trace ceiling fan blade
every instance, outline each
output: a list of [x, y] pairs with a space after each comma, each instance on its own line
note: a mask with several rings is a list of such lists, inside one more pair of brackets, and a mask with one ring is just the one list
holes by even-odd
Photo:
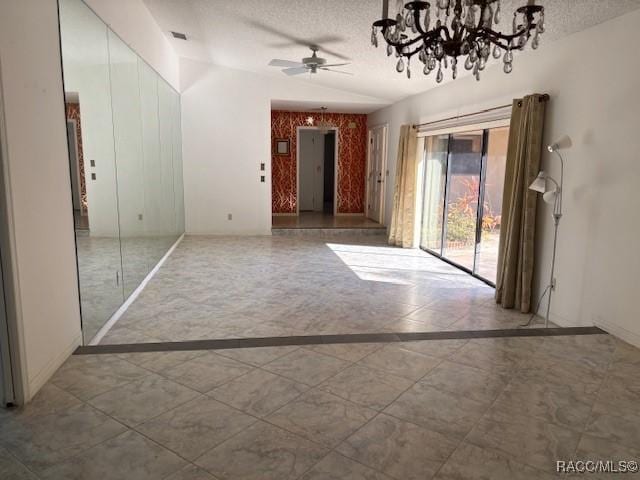
[[305, 67], [296, 67], [294, 68], [286, 68], [282, 70], [282, 72], [289, 76], [292, 76], [306, 73], [309, 70]]
[[268, 66], [283, 67], [299, 67], [303, 65], [301, 62], [292, 61], [279, 59], [273, 59], [269, 62]]
[[289, 41], [294, 44], [301, 45], [308, 47], [318, 47], [320, 51], [327, 53], [337, 58], [345, 60], [350, 60], [349, 58], [341, 54], [326, 49], [319, 46], [318, 44], [323, 43], [318, 40], [325, 40], [326, 43], [332, 43], [335, 41], [339, 41], [339, 37], [335, 36], [326, 36], [310, 40], [298, 37], [287, 33], [278, 28], [272, 27], [259, 21], [253, 20], [247, 20], [247, 23], [259, 29], [284, 39]]
[[354, 75], [353, 73], [344, 71], [336, 70], [329, 68], [320, 67], [320, 69], [327, 71], [333, 72], [335, 73], [339, 73], [347, 75]]
[[352, 60], [347, 56], [343, 55], [335, 51], [320, 47], [319, 50], [320, 51], [342, 60]]
[[332, 67], [345, 66], [350, 65], [350, 63], [339, 63], [335, 64], [325, 64], [321, 66], [324, 68]]
[[344, 37], [339, 36], [335, 35], [326, 35], [306, 40], [296, 38], [295, 41], [291, 38], [289, 38], [290, 42], [281, 42], [277, 43], [269, 44], [269, 46], [282, 48], [283, 47], [291, 46], [292, 43], [304, 45], [309, 46], [324, 45], [332, 43], [338, 43], [344, 41]]

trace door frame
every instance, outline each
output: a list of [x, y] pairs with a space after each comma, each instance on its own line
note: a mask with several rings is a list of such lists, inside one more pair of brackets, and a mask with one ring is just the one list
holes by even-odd
[[370, 188], [369, 181], [369, 176], [372, 164], [371, 159], [371, 155], [372, 151], [371, 147], [373, 137], [372, 132], [377, 129], [383, 129], [383, 136], [382, 159], [381, 165], [382, 177], [379, 204], [379, 219], [373, 219], [382, 225], [384, 225], [385, 215], [385, 203], [387, 178], [388, 142], [388, 123], [372, 126], [368, 128], [367, 139], [367, 163], [365, 175], [365, 218], [371, 218], [369, 214], [370, 210], [368, 202], [368, 197]]
[[[80, 206], [80, 210], [81, 214], [83, 213], [81, 179], [81, 175], [84, 174], [80, 171], [79, 156], [79, 145], [77, 125], [77, 119], [67, 118], [67, 125], [71, 124], [73, 128], [73, 140], [75, 144], [74, 147], [75, 156], [74, 161], [74, 166], [77, 182], [77, 200]], [[73, 176], [70, 180], [73, 181]], [[73, 187], [72, 189], [72, 195], [73, 193]]]
[[[300, 132], [304, 130], [322, 130], [318, 127], [314, 126], [298, 126], [296, 129], [296, 210], [295, 215], [300, 216]], [[330, 127], [326, 129], [335, 131], [334, 162], [334, 178], [333, 207], [333, 216], [337, 216], [337, 200], [339, 173], [339, 127]]]
[[17, 277], [17, 273], [14, 267], [16, 263], [15, 252], [15, 240], [13, 233], [12, 199], [8, 176], [8, 166], [7, 162], [8, 154], [3, 101], [3, 88], [0, 80], [0, 296], [0, 328], [3, 334], [0, 338], [0, 355], [2, 355], [0, 368], [2, 368], [0, 391], [0, 406], [19, 405], [23, 404], [26, 395], [25, 386], [29, 383], [26, 374], [23, 341], [18, 320], [20, 313], [17, 298], [19, 297]]

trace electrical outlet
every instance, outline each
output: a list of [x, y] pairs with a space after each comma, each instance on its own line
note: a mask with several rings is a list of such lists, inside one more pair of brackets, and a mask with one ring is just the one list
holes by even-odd
[[233, 220], [232, 219], [232, 215], [230, 212], [227, 216], [229, 221]]

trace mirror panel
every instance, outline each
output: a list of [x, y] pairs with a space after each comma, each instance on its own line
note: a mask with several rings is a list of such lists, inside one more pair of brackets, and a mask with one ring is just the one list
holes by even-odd
[[158, 112], [158, 78], [154, 71], [139, 58], [138, 62], [140, 75], [139, 79], [142, 110], [142, 134], [144, 155], [143, 159], [144, 167], [145, 215], [146, 213], [145, 230], [149, 250], [148, 267], [152, 268], [164, 255], [166, 251], [161, 240], [162, 222], [162, 203], [160, 145], [160, 132]]
[[158, 87], [158, 101], [160, 137], [161, 208], [162, 216], [161, 234], [162, 238], [161, 242], [165, 251], [170, 248], [177, 238], [176, 224], [174, 182], [173, 169], [174, 142], [173, 133], [173, 126], [174, 122], [172, 118], [174, 113], [172, 97], [173, 91], [167, 83], [159, 78]]
[[71, 164], [78, 165], [86, 193], [83, 204], [80, 209], [74, 211], [84, 340], [89, 341], [119, 307], [124, 299], [122, 283], [114, 138], [107, 29], [103, 22], [79, 0], [60, 0], [61, 41], [63, 61], [67, 117], [70, 124]]
[[176, 232], [178, 236], [185, 232], [184, 192], [182, 154], [181, 119], [181, 108], [180, 97], [176, 92], [172, 92], [173, 106], [172, 122], [173, 140], [173, 160], [174, 182], [176, 222]]
[[139, 88], [137, 55], [114, 34], [110, 30], [108, 34], [110, 59], [111, 89], [116, 160], [118, 203], [124, 294], [127, 298], [147, 276], [149, 261], [145, 242], [144, 211], [144, 188], [143, 145], [141, 131], [141, 102]]
[[89, 343], [124, 302], [137, 288], [184, 231], [184, 209], [181, 141], [180, 95], [96, 16], [82, 0], [60, 0], [60, 21], [65, 93], [67, 108], [70, 174], [75, 221], [84, 343]]

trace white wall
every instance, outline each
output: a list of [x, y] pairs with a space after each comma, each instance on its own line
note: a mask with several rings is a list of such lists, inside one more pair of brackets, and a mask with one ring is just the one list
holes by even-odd
[[[314, 100], [321, 104], [327, 102], [373, 103], [379, 101], [278, 76], [266, 76], [220, 67], [212, 67], [205, 73], [200, 72], [198, 79], [190, 80], [191, 86], [182, 93], [182, 109], [186, 229], [188, 234], [248, 234], [267, 235], [271, 233], [271, 120], [270, 116], [271, 100]], [[261, 184], [259, 167], [261, 162], [266, 163], [266, 182]], [[234, 217], [230, 222], [226, 217], [229, 213]]]
[[[637, 251], [639, 237], [640, 177], [640, 95], [638, 91], [640, 72], [640, 57], [637, 51], [640, 34], [637, 28], [640, 18], [639, 10], [544, 46], [537, 52], [527, 53], [516, 58], [512, 75], [505, 75], [499, 66], [486, 69], [480, 82], [466, 77], [369, 115], [369, 125], [390, 123], [389, 156], [390, 178], [394, 178], [399, 129], [402, 124], [448, 117], [452, 114], [478, 111], [483, 108], [510, 103], [512, 98], [535, 92], [550, 94], [545, 125], [545, 143], [565, 134], [572, 136], [574, 147], [566, 152], [565, 199], [565, 215], [561, 222], [556, 273], [558, 284], [552, 309], [552, 319], [562, 325], [598, 325], [640, 346], [640, 322], [637, 298], [639, 293], [637, 273], [640, 269], [640, 256]], [[536, 281], [538, 292], [547, 281], [550, 258], [552, 226], [549, 208], [541, 202], [538, 221], [539, 246]], [[555, 176], [559, 173], [558, 162], [545, 153], [542, 166]], [[388, 189], [386, 215], [390, 218], [393, 191]]]
[[180, 88], [179, 67], [179, 58], [168, 40], [145, 5], [142, 0], [84, 0], [89, 7], [142, 58], [150, 65], [172, 86], [179, 92]]
[[25, 400], [29, 399], [79, 343], [81, 337], [71, 197], [60, 57], [56, 0], [3, 0], [0, 18], [0, 62], [5, 121], [7, 157], [4, 161], [5, 186], [8, 190], [9, 232], [12, 249], [11, 264], [13, 281], [16, 289], [13, 300], [17, 304], [18, 338]]

